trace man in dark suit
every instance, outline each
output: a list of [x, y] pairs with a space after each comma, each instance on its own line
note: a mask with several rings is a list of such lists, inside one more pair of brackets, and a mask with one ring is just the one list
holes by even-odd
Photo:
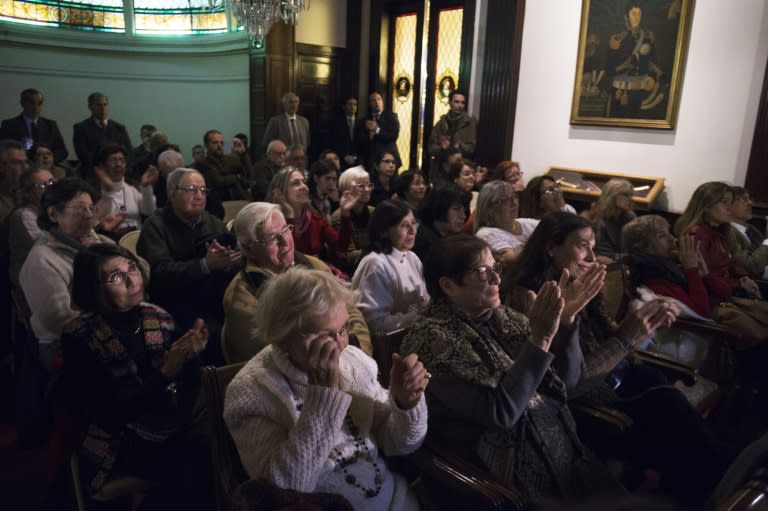
[[[73, 138], [76, 153], [81, 165], [80, 171], [83, 177], [90, 178], [93, 174], [93, 163], [96, 156], [104, 145], [115, 143], [123, 146], [127, 151], [131, 151], [132, 145], [125, 126], [109, 118], [109, 102], [108, 97], [101, 93], [95, 92], [88, 95], [88, 106], [92, 116], [74, 125], [73, 129], [74, 133]], [[132, 160], [128, 166], [132, 166]]]
[[310, 128], [308, 118], [298, 115], [299, 101], [299, 97], [291, 91], [283, 95], [282, 101], [284, 113], [276, 115], [270, 118], [267, 124], [262, 140], [262, 147], [265, 148], [272, 140], [279, 139], [289, 146], [294, 145], [300, 145], [307, 150], [310, 142]]
[[343, 106], [343, 115], [337, 117], [331, 126], [329, 144], [326, 146], [331, 148], [338, 156], [341, 161], [341, 168], [345, 169], [359, 164], [358, 160], [357, 151], [354, 144], [354, 135], [357, 118], [358, 100], [354, 97], [347, 97]]
[[380, 93], [374, 92], [369, 95], [369, 111], [367, 117], [358, 121], [355, 131], [355, 145], [369, 172], [376, 158], [385, 151], [395, 156], [397, 168], [401, 166], [402, 162], [396, 145], [400, 128], [398, 117], [395, 113], [383, 111], [383, 99]]
[[44, 99], [42, 93], [34, 89], [26, 89], [21, 92], [20, 101], [23, 111], [19, 116], [9, 119], [3, 120], [0, 126], [0, 140], [5, 139], [17, 140], [23, 143], [26, 150], [36, 143], [43, 143], [50, 146], [54, 155], [54, 163], [58, 164], [67, 158], [68, 153], [56, 121], [49, 119], [40, 116]]

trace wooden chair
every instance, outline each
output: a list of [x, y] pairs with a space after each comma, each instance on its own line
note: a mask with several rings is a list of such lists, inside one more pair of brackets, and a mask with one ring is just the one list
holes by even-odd
[[392, 354], [399, 353], [401, 344], [408, 330], [405, 328], [389, 332], [372, 334], [373, 357], [379, 368], [379, 381], [381, 385], [387, 388], [389, 387], [389, 377], [392, 364]]
[[243, 207], [250, 202], [246, 200], [231, 200], [229, 201], [223, 201], [222, 204], [224, 208], [224, 215], [223, 222], [226, 224], [231, 220], [235, 218], [237, 214]]
[[236, 447], [223, 418], [225, 392], [229, 383], [246, 363], [242, 362], [217, 368], [212, 366], [202, 367], [202, 386], [210, 420], [211, 432], [211, 456], [213, 471], [215, 497], [218, 511], [229, 511], [232, 505], [230, 497], [239, 484], [248, 480], [248, 476], [242, 464]]
[[135, 230], [127, 233], [123, 235], [120, 239], [118, 243], [121, 246], [125, 248], [138, 257], [137, 250], [137, 244], [140, 234], [140, 230]]

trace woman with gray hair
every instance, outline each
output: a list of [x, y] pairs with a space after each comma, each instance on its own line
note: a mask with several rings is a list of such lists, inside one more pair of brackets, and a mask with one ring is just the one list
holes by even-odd
[[331, 226], [324, 218], [310, 207], [310, 195], [303, 171], [293, 166], [288, 166], [280, 170], [273, 178], [269, 185], [268, 197], [271, 202], [279, 204], [287, 222], [293, 226], [293, 238], [298, 251], [327, 260], [335, 257], [337, 253], [345, 250], [350, 242], [352, 227], [350, 221], [350, 212], [357, 198], [350, 192], [342, 194], [337, 212], [340, 218], [339, 225]]
[[[350, 211], [350, 217], [352, 232], [352, 239], [345, 252], [341, 254], [339, 263], [347, 270], [353, 273], [361, 259], [364, 252], [368, 251], [370, 247], [369, 230], [369, 224], [374, 207], [369, 205], [372, 195], [373, 187], [368, 171], [362, 166], [348, 168], [339, 178], [338, 185], [341, 194], [351, 193], [356, 199]], [[342, 225], [343, 217], [339, 209], [332, 214], [332, 225], [338, 229]]]
[[488, 243], [496, 258], [502, 262], [506, 262], [514, 259], [518, 256], [527, 240], [540, 222], [536, 219], [525, 218], [517, 219], [519, 202], [513, 185], [505, 181], [496, 180], [486, 183], [480, 191], [474, 225], [476, 236]]
[[322, 491], [341, 494], [358, 510], [418, 510], [418, 502], [404, 479], [390, 471], [379, 452], [380, 447], [386, 455], [406, 455], [419, 447], [427, 431], [427, 408], [423, 395], [429, 376], [416, 355], [402, 358], [394, 354], [390, 390], [384, 389], [377, 381], [377, 366], [373, 360], [348, 342], [348, 306], [354, 302], [353, 294], [328, 272], [296, 268], [290, 270], [266, 282], [256, 313], [259, 335], [273, 341], [244, 366], [227, 388], [224, 417], [249, 477], [266, 479], [281, 487], [306, 492]]
[[618, 259], [621, 252], [621, 231], [624, 226], [636, 217], [633, 208], [632, 198], [634, 194], [634, 189], [629, 181], [619, 178], [613, 178], [604, 185], [601, 195], [597, 201], [597, 219], [595, 226], [597, 237], [597, 243], [595, 249], [599, 261], [604, 264], [608, 264]]

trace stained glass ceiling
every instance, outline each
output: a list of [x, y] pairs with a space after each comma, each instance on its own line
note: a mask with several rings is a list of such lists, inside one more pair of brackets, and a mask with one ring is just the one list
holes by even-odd
[[224, 2], [218, 2], [219, 6], [211, 9], [208, 0], [98, 0], [94, 1], [68, 0], [0, 0], [0, 21], [11, 22], [42, 26], [108, 32], [144, 34], [163, 34], [167, 35], [219, 33], [236, 30], [236, 23], [227, 21], [227, 11]]

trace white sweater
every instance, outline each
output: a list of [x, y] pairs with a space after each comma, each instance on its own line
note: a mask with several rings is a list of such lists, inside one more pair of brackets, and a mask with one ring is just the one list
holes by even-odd
[[496, 252], [505, 249], [515, 248], [526, 243], [538, 225], [539, 219], [519, 218], [517, 220], [521, 227], [521, 234], [515, 235], [503, 229], [492, 227], [483, 227], [477, 230], [476, 236], [488, 243], [492, 251]]
[[402, 252], [394, 249], [390, 254], [371, 252], [362, 259], [352, 278], [352, 287], [360, 293], [358, 307], [363, 314], [371, 333], [384, 333], [408, 326], [414, 321], [419, 311], [428, 304], [429, 298], [425, 283], [420, 259], [411, 251]]
[[[380, 446], [387, 455], [403, 455], [413, 452], [421, 445], [427, 429], [427, 409], [424, 396], [412, 410], [400, 410], [387, 390], [381, 387], [376, 379], [377, 367], [374, 361], [359, 349], [349, 345], [342, 353], [340, 359], [342, 378], [340, 389], [309, 385], [307, 375], [292, 364], [282, 349], [269, 345], [248, 362], [227, 387], [224, 410], [224, 417], [249, 476], [253, 478], [266, 478], [281, 487], [306, 492], [320, 491], [342, 494], [357, 511], [418, 510], [418, 503], [402, 477], [389, 471], [378, 451]], [[351, 416], [368, 450], [373, 457], [371, 462], [362, 457], [346, 468], [366, 488], [376, 488], [373, 462], [377, 463], [383, 477], [380, 494], [373, 498], [365, 497], [362, 490], [346, 482], [344, 472], [334, 459], [339, 453], [347, 459], [355, 450], [354, 438], [344, 424], [347, 413]]]
[[142, 219], [141, 215], [149, 216], [156, 210], [156, 200], [152, 186], [141, 187], [141, 191], [135, 187], [124, 182], [124, 180], [115, 184], [113, 190], [105, 190], [102, 186], [101, 193], [101, 198], [99, 202], [100, 211], [105, 215], [121, 213], [127, 213], [126, 217], [114, 230], [118, 230], [130, 227], [140, 228], [142, 223]]

